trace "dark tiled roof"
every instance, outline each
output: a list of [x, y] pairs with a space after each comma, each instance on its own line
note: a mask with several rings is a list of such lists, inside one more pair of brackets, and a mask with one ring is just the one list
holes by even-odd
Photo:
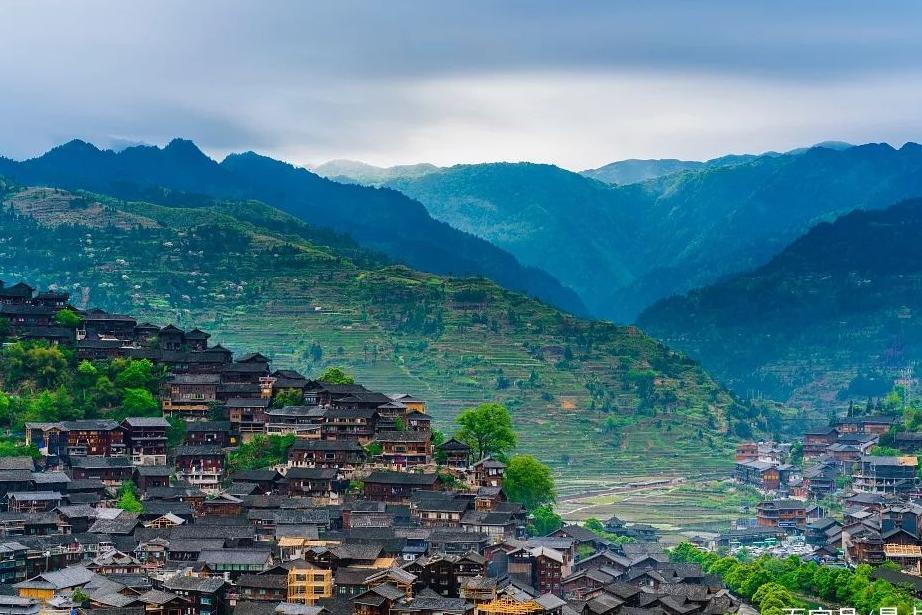
[[335, 480], [337, 476], [337, 470], [333, 468], [328, 469], [324, 468], [311, 468], [295, 467], [289, 469], [286, 474], [286, 478], [300, 480]]
[[[230, 407], [253, 408], [268, 408], [272, 400], [265, 398], [245, 398], [235, 397], [227, 399], [226, 406]], [[230, 385], [221, 385], [221, 391], [226, 386]], [[245, 385], [248, 386], [256, 386], [254, 385]], [[258, 391], [258, 386], [255, 387]]]
[[432, 486], [438, 481], [438, 474], [411, 473], [405, 472], [383, 471], [374, 471], [364, 481], [366, 484], [373, 483], [403, 485], [420, 486]]
[[175, 453], [176, 457], [189, 456], [224, 456], [224, 452], [221, 447], [209, 445], [185, 445], [177, 447]]
[[132, 468], [132, 463], [127, 457], [109, 457], [87, 456], [85, 457], [71, 457], [70, 464], [72, 468], [89, 469], [118, 468]]
[[231, 423], [228, 421], [195, 421], [187, 424], [186, 428], [188, 432], [210, 432], [214, 431], [221, 432], [231, 432]]
[[431, 437], [430, 432], [416, 431], [384, 431], [376, 434], [375, 439], [380, 442], [397, 442], [420, 443], [429, 442]]
[[365, 450], [356, 440], [349, 439], [347, 440], [296, 440], [290, 450], [315, 451], [335, 451], [360, 452]]
[[148, 427], [169, 428], [170, 426], [169, 422], [164, 417], [128, 417], [123, 421], [132, 427]]

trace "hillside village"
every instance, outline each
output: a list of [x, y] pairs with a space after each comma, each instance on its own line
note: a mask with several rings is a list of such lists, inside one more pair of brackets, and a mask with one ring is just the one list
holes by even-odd
[[313, 380], [293, 370], [274, 368], [260, 352], [236, 352], [210, 343], [208, 332], [140, 322], [128, 315], [73, 308], [68, 294], [0, 283], [0, 318], [7, 341], [40, 348], [67, 348], [87, 371], [114, 361], [147, 362], [161, 370], [158, 406], [152, 415], [23, 422], [21, 438], [0, 465], [0, 614], [79, 613], [90, 615], [216, 615], [224, 613], [314, 615], [467, 615], [559, 615], [712, 614], [734, 612], [741, 605], [717, 576], [705, 574], [699, 564], [671, 562], [653, 527], [610, 519], [601, 530], [558, 523], [540, 532], [539, 508], [509, 498], [509, 462], [433, 430], [427, 402], [410, 394], [382, 394], [350, 381]]
[[903, 430], [900, 416], [864, 414], [837, 418], [828, 426], [808, 431], [801, 440], [780, 444], [769, 442], [748, 442], [737, 445], [735, 475], [737, 482], [756, 488], [764, 498], [756, 505], [755, 518], [720, 535], [717, 541], [732, 550], [785, 555], [792, 553], [818, 561], [851, 566], [889, 564], [878, 570], [883, 578], [912, 586], [922, 596], [922, 507], [918, 503], [922, 490], [918, 453], [922, 448], [922, 433]]

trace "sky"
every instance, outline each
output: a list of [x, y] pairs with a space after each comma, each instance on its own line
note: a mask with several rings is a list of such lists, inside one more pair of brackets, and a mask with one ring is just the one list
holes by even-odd
[[90, 1], [0, 0], [0, 154], [21, 160], [77, 137], [114, 149], [137, 143], [164, 144], [174, 137], [190, 138], [218, 160], [230, 152], [252, 150], [305, 166], [343, 157], [383, 165], [428, 162], [441, 165], [499, 160], [547, 162], [578, 171], [626, 158], [706, 159], [729, 153], [781, 151], [826, 140], [902, 143], [922, 140], [922, 2], [780, 1], [764, 2], [472, 0], [302, 1]]

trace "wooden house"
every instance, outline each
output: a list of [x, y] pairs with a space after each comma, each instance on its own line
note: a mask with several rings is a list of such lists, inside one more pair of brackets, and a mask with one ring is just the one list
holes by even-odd
[[489, 457], [475, 463], [473, 466], [476, 483], [481, 486], [501, 487], [506, 465]]
[[346, 471], [350, 471], [362, 465], [365, 461], [367, 455], [364, 448], [357, 440], [297, 440], [288, 451], [288, 465], [292, 467], [311, 467], [334, 468]]
[[205, 491], [214, 491], [218, 489], [225, 473], [225, 452], [218, 446], [194, 446], [184, 445], [176, 448], [175, 457], [176, 468], [179, 476], [190, 484]]
[[147, 465], [162, 466], [166, 464], [167, 458], [167, 432], [171, 426], [163, 417], [127, 417], [121, 425], [132, 462], [137, 465]]
[[431, 473], [412, 473], [381, 471], [375, 471], [364, 480], [364, 494], [367, 499], [391, 502], [408, 502], [414, 491], [418, 490], [435, 491], [442, 490], [442, 483], [437, 474]]
[[165, 416], [176, 416], [187, 420], [207, 418], [211, 405], [216, 401], [218, 388], [221, 383], [221, 375], [213, 373], [182, 373], [172, 375], [167, 384], [167, 394], [162, 401], [162, 408]]

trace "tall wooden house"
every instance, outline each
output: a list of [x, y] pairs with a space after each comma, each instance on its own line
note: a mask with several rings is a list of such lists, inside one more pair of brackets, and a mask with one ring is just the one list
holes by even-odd
[[167, 434], [170, 424], [163, 417], [128, 417], [121, 423], [132, 462], [137, 465], [153, 465], [162, 466], [166, 464], [167, 458]]
[[64, 421], [60, 423], [67, 434], [67, 453], [69, 457], [96, 456], [124, 456], [127, 450], [124, 431], [120, 425], [114, 421], [106, 419], [90, 419], [88, 420]]
[[177, 447], [175, 455], [175, 463], [179, 476], [190, 484], [207, 492], [217, 491], [224, 476], [225, 470], [225, 452], [218, 446], [193, 446], [185, 445]]
[[211, 405], [216, 402], [218, 388], [221, 383], [221, 375], [212, 373], [183, 373], [172, 375], [167, 384], [167, 393], [162, 402], [162, 408], [165, 416], [174, 416], [188, 420], [194, 420], [208, 417]]

